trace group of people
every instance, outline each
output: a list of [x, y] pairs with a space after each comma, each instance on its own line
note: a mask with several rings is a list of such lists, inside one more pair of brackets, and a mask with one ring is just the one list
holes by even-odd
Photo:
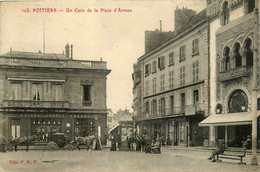
[[141, 135], [143, 136], [137, 135], [139, 136], [132, 136], [128, 138], [128, 147], [129, 147], [131, 151], [142, 151], [147, 153], [151, 153], [155, 147], [157, 149], [160, 151], [161, 144], [162, 145], [164, 145], [161, 137], [156, 137], [158, 138], [152, 139], [150, 136], [146, 135]]

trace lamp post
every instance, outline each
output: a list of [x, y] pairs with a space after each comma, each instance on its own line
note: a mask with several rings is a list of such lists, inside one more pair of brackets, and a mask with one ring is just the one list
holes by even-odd
[[258, 27], [259, 23], [258, 9], [255, 9], [255, 15], [254, 34], [254, 47], [253, 60], [254, 58], [253, 67], [253, 78], [252, 97], [252, 154], [251, 165], [258, 165], [257, 154], [256, 150], [257, 148], [257, 102], [258, 84], [258, 80], [257, 76], [258, 72], [258, 58], [259, 60], [258, 53], [258, 47], [259, 29], [258, 31], [259, 25]]

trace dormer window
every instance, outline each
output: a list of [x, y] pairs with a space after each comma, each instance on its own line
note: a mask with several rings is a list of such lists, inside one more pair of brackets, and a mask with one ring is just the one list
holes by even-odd
[[229, 14], [228, 3], [229, 2], [225, 1], [222, 6], [222, 11], [221, 15], [222, 21], [222, 25], [225, 25], [229, 23]]

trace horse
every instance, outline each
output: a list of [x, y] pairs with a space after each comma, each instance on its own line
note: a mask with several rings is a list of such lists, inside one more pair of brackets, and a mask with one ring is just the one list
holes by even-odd
[[85, 145], [87, 146], [87, 150], [89, 150], [91, 144], [93, 144], [93, 142], [96, 138], [93, 134], [92, 136], [84, 137], [75, 137], [74, 141], [72, 141], [72, 145], [73, 143], [76, 144], [77, 149], [80, 150], [79, 144], [80, 145]]
[[14, 146], [16, 152], [17, 150], [17, 146], [21, 145], [22, 146], [26, 146], [26, 151], [30, 150], [29, 149], [29, 147], [36, 139], [37, 141], [37, 136], [35, 135], [31, 135], [33, 136], [27, 136], [16, 138], [12, 138], [9, 140], [9, 144], [13, 146]]

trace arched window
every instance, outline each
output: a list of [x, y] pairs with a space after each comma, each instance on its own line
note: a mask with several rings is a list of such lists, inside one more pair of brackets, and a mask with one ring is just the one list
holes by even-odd
[[245, 8], [246, 14], [253, 12], [255, 7], [255, 0], [245, 0]]
[[222, 25], [225, 25], [229, 23], [229, 14], [228, 3], [229, 2], [225, 1], [222, 6]]
[[230, 58], [229, 54], [230, 52], [230, 48], [229, 47], [225, 47], [223, 52], [222, 67], [223, 72], [224, 71], [229, 70], [230, 66]]
[[233, 56], [235, 63], [235, 67], [239, 67], [242, 66], [242, 57], [240, 53], [240, 44], [239, 43], [235, 43], [234, 45], [233, 52]]
[[244, 50], [243, 55], [245, 56], [246, 60], [246, 66], [253, 66], [253, 53], [251, 48], [252, 44], [252, 40], [249, 38], [247, 38], [244, 43]]

